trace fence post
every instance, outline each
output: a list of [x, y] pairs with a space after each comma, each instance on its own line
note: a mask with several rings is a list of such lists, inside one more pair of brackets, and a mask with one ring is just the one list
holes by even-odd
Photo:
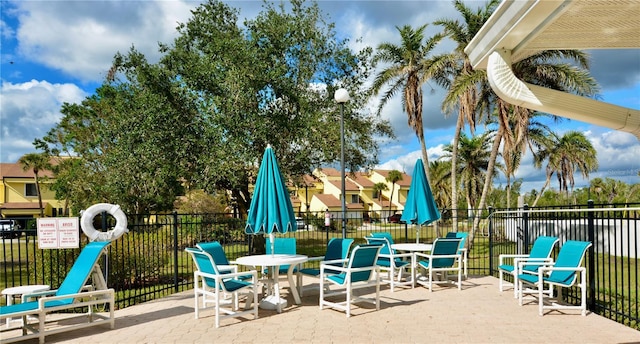
[[524, 246], [523, 250], [524, 254], [528, 254], [529, 252], [529, 221], [528, 223], [529, 217], [529, 212], [528, 214], [529, 207], [526, 203], [523, 208], [524, 208], [523, 217], [523, 246]]
[[174, 253], [173, 251], [174, 259], [174, 291], [177, 293], [179, 290], [178, 286], [179, 288], [178, 273], [179, 275], [178, 266], [178, 219], [177, 212], [173, 211], [173, 239]]
[[[594, 211], [589, 211], [587, 216], [588, 218], [588, 225], [587, 229], [588, 241], [592, 243], [591, 247], [588, 250], [588, 276], [587, 274], [589, 289], [588, 302], [588, 308], [591, 312], [595, 312], [596, 305], [595, 286], [595, 248], [594, 250], [595, 242], [595, 234], [594, 215]], [[589, 210], [594, 208], [594, 200], [588, 200], [587, 202]]]
[[489, 247], [489, 275], [493, 277], [493, 242], [492, 227], [493, 219], [492, 214], [494, 210], [492, 206], [489, 206], [488, 209], [489, 214], [488, 217], [488, 225]]

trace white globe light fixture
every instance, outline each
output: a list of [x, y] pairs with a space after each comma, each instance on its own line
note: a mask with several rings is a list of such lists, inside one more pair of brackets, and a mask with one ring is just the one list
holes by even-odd
[[341, 137], [341, 194], [342, 216], [342, 237], [346, 239], [346, 224], [347, 220], [346, 215], [346, 205], [345, 182], [345, 172], [344, 145], [345, 147], [344, 138], [344, 104], [351, 99], [348, 92], [345, 88], [341, 88], [335, 91], [334, 96], [335, 101], [341, 106], [341, 119], [340, 123]]

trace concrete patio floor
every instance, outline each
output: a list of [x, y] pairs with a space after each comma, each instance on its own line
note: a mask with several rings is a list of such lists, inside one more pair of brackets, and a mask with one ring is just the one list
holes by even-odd
[[[101, 326], [47, 336], [47, 343], [346, 343], [640, 343], [640, 332], [589, 312], [584, 318], [578, 311], [548, 312], [544, 317], [538, 316], [537, 304], [519, 306], [511, 291], [499, 293], [497, 277], [470, 277], [464, 284], [461, 292], [456, 287], [436, 286], [431, 294], [426, 288], [405, 289], [401, 288], [392, 293], [387, 285], [382, 285], [380, 310], [369, 304], [354, 307], [352, 317], [346, 318], [345, 313], [331, 309], [319, 310], [317, 291], [307, 291], [300, 305], [292, 305], [293, 297], [288, 297], [289, 305], [282, 313], [259, 309], [259, 320], [237, 318], [221, 320], [221, 328], [216, 329], [212, 311], [203, 312], [199, 320], [194, 319], [192, 290], [116, 311], [116, 327], [113, 331]], [[24, 342], [37, 343], [36, 339]], [[306, 285], [313, 281], [305, 280]]]

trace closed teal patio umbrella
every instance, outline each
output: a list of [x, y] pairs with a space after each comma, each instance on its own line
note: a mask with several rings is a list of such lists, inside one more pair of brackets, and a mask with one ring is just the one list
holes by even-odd
[[408, 223], [417, 225], [416, 243], [419, 241], [419, 226], [427, 225], [441, 218], [441, 215], [436, 204], [429, 184], [427, 179], [422, 160], [418, 159], [415, 165], [407, 198], [401, 217], [401, 221]]
[[249, 209], [245, 232], [248, 234], [269, 234], [273, 253], [274, 237], [274, 232], [284, 233], [298, 230], [288, 189], [286, 187], [279, 169], [272, 147], [268, 145], [264, 153], [257, 177], [254, 190]]

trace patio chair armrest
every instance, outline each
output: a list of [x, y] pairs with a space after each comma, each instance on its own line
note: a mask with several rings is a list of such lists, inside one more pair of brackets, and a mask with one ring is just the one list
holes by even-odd
[[[348, 267], [325, 264], [326, 262], [322, 262], [320, 266], [320, 274], [323, 275], [325, 270], [326, 269], [334, 271], [346, 272], [349, 269], [347, 268]], [[339, 262], [343, 260], [341, 260], [334, 260], [334, 262]], [[331, 262], [332, 261], [327, 261], [327, 262]]]
[[417, 257], [420, 257], [427, 258], [431, 256], [431, 254], [424, 253], [420, 252], [416, 252], [414, 253], [417, 259]]
[[322, 261], [324, 258], [324, 256], [318, 256], [316, 257], [312, 257], [308, 258], [307, 262]]
[[408, 253], [393, 254], [394, 258], [411, 258], [413, 254], [410, 252], [406, 252]]
[[520, 254], [500, 254], [499, 257], [499, 265], [503, 265], [505, 260], [507, 259], [524, 258], [529, 256], [530, 255]]
[[252, 270], [233, 273], [217, 274], [212, 274], [196, 270], [194, 272], [194, 276], [201, 276], [204, 278], [210, 278], [219, 281], [225, 279], [225, 280], [242, 276], [252, 275], [252, 279], [254, 282], [257, 281], [257, 270]]
[[23, 303], [28, 301], [33, 298], [38, 299], [36, 298], [44, 297], [49, 295], [53, 295], [58, 291], [56, 290], [45, 290], [47, 291], [33, 292], [35, 293], [23, 294], [21, 297], [21, 302]]
[[552, 258], [531, 258], [525, 257], [527, 258], [518, 258], [514, 259], [514, 266], [517, 270], [518, 273], [528, 272], [527, 271], [522, 269], [526, 265], [538, 265], [542, 267], [543, 266], [552, 266], [556, 263], [554, 263]]
[[38, 299], [39, 308], [42, 309], [44, 308], [44, 303], [57, 300], [78, 299], [76, 298], [92, 297], [102, 295], [106, 295], [110, 296], [115, 294], [114, 289], [110, 288], [108, 289], [103, 289], [77, 293], [60, 295], [48, 296], [44, 296]]
[[343, 264], [347, 262], [349, 260], [347, 259], [337, 259], [335, 260], [321, 261], [321, 267], [324, 265], [330, 265], [335, 268], [336, 264]]
[[539, 269], [539, 270], [542, 274], [542, 272], [561, 271], [573, 271], [586, 272], [586, 268], [581, 266], [577, 267], [564, 267], [544, 266]]

